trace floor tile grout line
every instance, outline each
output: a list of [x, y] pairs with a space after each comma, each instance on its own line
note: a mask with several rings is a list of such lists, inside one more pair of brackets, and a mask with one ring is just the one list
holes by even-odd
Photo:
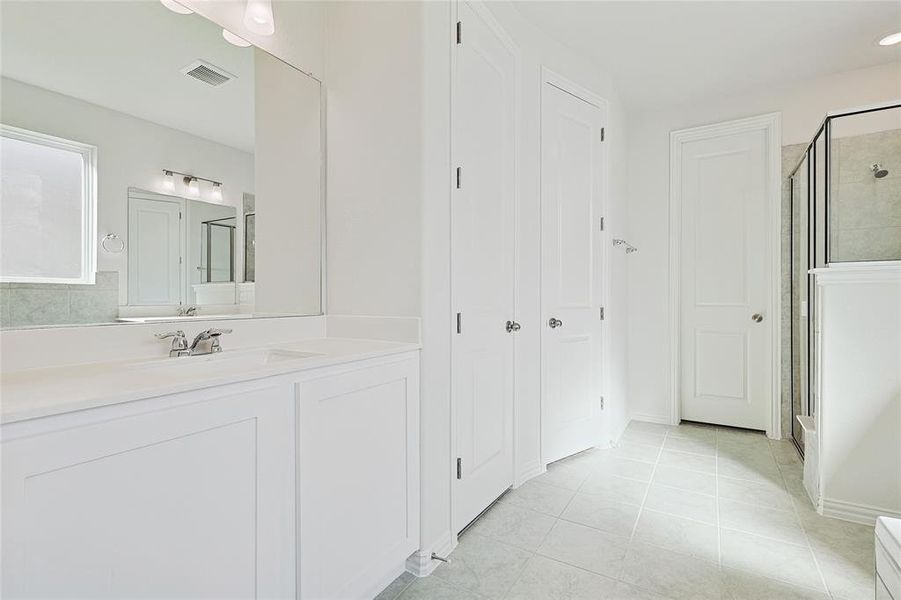
[[718, 430], [716, 434], [715, 449], [715, 502], [717, 541], [717, 550], [718, 564], [721, 572], [723, 568], [722, 537], [722, 525], [720, 511], [720, 494], [719, 487], [720, 483], [719, 470], [719, 464], [720, 460], [719, 451], [719, 434]]
[[[825, 578], [824, 574], [810, 540], [807, 529], [802, 520], [797, 507], [793, 500], [791, 504], [797, 521], [801, 528], [801, 530], [814, 563], [816, 570], [825, 591], [829, 598], [835, 598], [833, 593]], [[787, 481], [785, 475], [780, 467], [779, 471], [784, 487], [788, 489]]]
[[637, 528], [642, 516], [649, 493], [659, 464], [660, 458], [668, 438], [668, 431], [664, 433], [664, 438], [663, 443], [658, 451], [658, 455], [650, 474], [642, 501], [640, 505], [638, 513], [629, 538], [629, 545], [631, 545], [634, 539]]

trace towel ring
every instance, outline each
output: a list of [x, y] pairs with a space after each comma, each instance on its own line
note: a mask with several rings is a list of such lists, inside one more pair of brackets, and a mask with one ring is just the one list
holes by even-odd
[[118, 234], [111, 233], [104, 236], [101, 242], [101, 247], [107, 252], [116, 254], [125, 251], [125, 242], [120, 238]]

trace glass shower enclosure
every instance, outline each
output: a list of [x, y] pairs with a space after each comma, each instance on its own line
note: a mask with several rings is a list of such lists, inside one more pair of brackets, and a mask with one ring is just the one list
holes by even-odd
[[817, 354], [816, 285], [810, 270], [840, 264], [901, 260], [901, 102], [827, 114], [789, 179], [790, 201], [790, 311], [791, 333], [790, 354], [791, 436], [803, 454], [803, 433], [797, 416], [815, 416], [817, 409]]

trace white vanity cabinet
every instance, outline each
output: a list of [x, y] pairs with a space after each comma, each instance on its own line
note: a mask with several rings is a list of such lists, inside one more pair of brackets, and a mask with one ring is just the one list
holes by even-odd
[[304, 369], [170, 395], [7, 423], [2, 426], [2, 598], [176, 598], [369, 599], [401, 572], [406, 558], [418, 548], [419, 508], [419, 427], [418, 350]]

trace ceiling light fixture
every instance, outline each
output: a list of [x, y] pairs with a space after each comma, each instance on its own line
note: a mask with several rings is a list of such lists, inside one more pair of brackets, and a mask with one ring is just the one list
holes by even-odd
[[194, 11], [184, 6], [175, 0], [160, 0], [161, 4], [171, 11], [181, 15], [185, 15], [192, 14]]
[[244, 18], [244, 25], [252, 32], [260, 35], [267, 36], [272, 35], [275, 30], [271, 0], [247, 0]]
[[901, 43], [901, 31], [886, 36], [879, 40], [878, 44], [881, 46], [890, 46], [895, 45]]
[[228, 29], [222, 29], [222, 35], [225, 40], [231, 44], [238, 47], [248, 47], [252, 44], [244, 39], [227, 30]]

